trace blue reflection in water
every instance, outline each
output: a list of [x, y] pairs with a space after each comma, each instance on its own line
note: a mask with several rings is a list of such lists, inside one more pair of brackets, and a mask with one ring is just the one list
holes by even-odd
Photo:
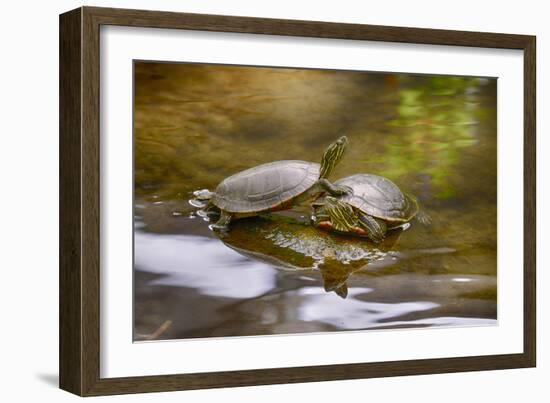
[[[300, 317], [306, 321], [321, 321], [341, 328], [350, 329], [359, 329], [370, 328], [378, 323], [387, 319], [401, 316], [413, 312], [425, 311], [437, 307], [437, 303], [420, 301], [416, 302], [388, 303], [380, 303], [364, 301], [353, 297], [369, 293], [372, 289], [358, 287], [351, 290], [347, 297], [351, 300], [344, 300], [328, 301], [313, 288], [305, 288], [300, 291], [305, 297], [307, 303], [300, 307], [299, 312]], [[346, 313], [346, 317], [343, 321], [342, 314], [344, 310]]]
[[242, 256], [231, 249], [226, 247], [218, 239], [197, 236], [181, 235], [158, 235], [135, 231], [135, 261], [140, 270], [164, 275], [158, 279], [151, 281], [150, 285], [166, 285], [192, 287], [205, 295], [233, 298], [251, 298], [265, 293], [274, 287], [276, 272], [274, 268], [260, 262], [255, 262]]

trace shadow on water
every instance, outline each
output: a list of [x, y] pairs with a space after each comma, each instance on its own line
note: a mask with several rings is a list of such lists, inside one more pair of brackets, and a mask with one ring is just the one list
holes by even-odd
[[[136, 64], [135, 133], [135, 339], [143, 340], [440, 326], [486, 325], [496, 323], [496, 82], [485, 79], [283, 69], [141, 63]], [[405, 190], [415, 194], [434, 220], [428, 228], [415, 222], [407, 231], [393, 231], [381, 245], [319, 231], [309, 225], [309, 211], [304, 208], [276, 215], [235, 221], [227, 234], [218, 237], [188, 202], [192, 190], [215, 187], [223, 178], [242, 169], [273, 160], [294, 158], [318, 162], [326, 145], [340, 134], [347, 134], [351, 145], [332, 179], [359, 172], [371, 172], [389, 177]]]

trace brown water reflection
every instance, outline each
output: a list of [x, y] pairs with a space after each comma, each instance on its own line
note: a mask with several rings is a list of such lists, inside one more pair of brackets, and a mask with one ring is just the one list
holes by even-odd
[[[487, 79], [203, 65], [135, 63], [135, 340], [227, 336], [380, 328], [494, 324], [496, 317], [496, 81]], [[212, 188], [226, 176], [257, 164], [280, 159], [320, 160], [324, 147], [343, 133], [351, 140], [349, 150], [333, 175], [333, 179], [362, 171], [387, 176], [405, 190], [415, 194], [432, 217], [433, 225], [426, 227], [414, 222], [407, 231], [392, 234], [382, 245], [320, 232], [308, 225], [308, 210], [304, 208], [272, 217], [261, 217], [237, 221], [230, 232], [220, 240], [187, 202], [193, 189]]]

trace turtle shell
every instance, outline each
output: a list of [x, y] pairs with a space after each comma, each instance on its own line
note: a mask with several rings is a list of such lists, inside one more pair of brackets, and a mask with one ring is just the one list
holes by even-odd
[[220, 209], [233, 213], [256, 213], [273, 210], [289, 203], [295, 198], [312, 187], [320, 177], [320, 164], [296, 160], [286, 160], [263, 164], [240, 172], [225, 179], [217, 186], [212, 202]]
[[418, 206], [417, 201], [405, 194], [394, 183], [388, 179], [380, 176], [369, 174], [356, 174], [341, 179], [335, 182], [334, 185], [343, 186], [348, 186], [352, 189], [354, 193], [341, 196], [339, 199], [348, 203], [354, 207], [374, 217], [382, 219], [392, 223], [402, 223], [410, 220], [418, 213]]

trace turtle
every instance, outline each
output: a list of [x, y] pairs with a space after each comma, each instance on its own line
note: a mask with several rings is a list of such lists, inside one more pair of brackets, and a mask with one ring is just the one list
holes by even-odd
[[383, 240], [388, 230], [403, 226], [415, 217], [425, 224], [430, 222], [429, 216], [423, 212], [419, 212], [419, 206], [417, 200], [414, 196], [403, 193], [396, 184], [384, 177], [372, 174], [356, 174], [334, 181], [334, 186], [350, 187], [353, 191], [337, 197], [329, 195], [319, 197], [313, 204], [314, 211], [313, 222], [317, 227], [343, 233], [352, 234], [366, 237], [377, 243]]
[[297, 160], [285, 160], [266, 163], [245, 170], [228, 177], [218, 184], [214, 193], [207, 189], [199, 190], [193, 193], [195, 197], [192, 204], [200, 206], [219, 210], [220, 216], [216, 223], [211, 226], [214, 230], [227, 230], [229, 224], [232, 220], [290, 208], [295, 205], [315, 199], [321, 192], [336, 196], [344, 195], [350, 189], [332, 184], [327, 179], [342, 157], [348, 142], [347, 136], [341, 136], [324, 151], [321, 164], [317, 163]]

